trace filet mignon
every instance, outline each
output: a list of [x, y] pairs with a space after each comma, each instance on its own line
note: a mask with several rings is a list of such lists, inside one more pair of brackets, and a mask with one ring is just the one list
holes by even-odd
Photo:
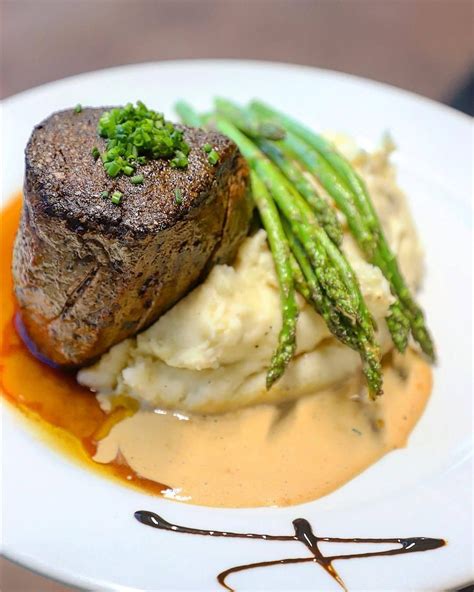
[[[173, 169], [166, 160], [158, 159], [138, 167], [136, 173], [144, 176], [143, 185], [134, 185], [124, 176], [113, 179], [107, 176], [100, 159], [94, 160], [90, 150], [97, 145], [102, 153], [105, 143], [96, 133], [97, 121], [106, 108], [88, 108], [79, 113], [69, 110], [53, 114], [34, 129], [26, 149], [26, 168], [23, 211], [14, 251], [13, 270], [16, 294], [24, 328], [41, 355], [59, 365], [76, 366], [87, 364], [116, 343], [148, 326], [192, 288], [214, 264], [231, 261], [242, 238], [246, 235], [251, 212], [248, 188], [248, 168], [235, 144], [219, 133], [183, 127], [186, 141], [191, 146], [187, 169]], [[216, 148], [220, 156], [218, 164], [212, 167], [202, 147], [206, 142]], [[100, 195], [105, 190], [123, 192], [122, 204], [117, 205]]]

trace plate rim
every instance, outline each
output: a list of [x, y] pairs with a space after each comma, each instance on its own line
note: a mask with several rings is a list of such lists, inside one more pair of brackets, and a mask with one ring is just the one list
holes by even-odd
[[453, 116], [466, 123], [473, 123], [474, 118], [451, 106], [411, 90], [405, 89], [389, 83], [339, 70], [289, 62], [274, 60], [244, 59], [232, 58], [184, 58], [182, 59], [154, 60], [125, 64], [86, 71], [56, 79], [29, 88], [3, 98], [0, 102], [6, 106], [11, 102], [25, 97], [40, 90], [47, 90], [62, 83], [87, 77], [98, 76], [106, 73], [129, 69], [154, 67], [158, 65], [171, 67], [176, 66], [201, 65], [210, 67], [214, 65], [245, 66], [278, 68], [283, 67], [295, 70], [317, 73], [333, 76], [341, 79], [345, 78], [371, 85], [375, 88], [384, 89], [403, 97], [414, 99], [441, 110], [447, 115]]

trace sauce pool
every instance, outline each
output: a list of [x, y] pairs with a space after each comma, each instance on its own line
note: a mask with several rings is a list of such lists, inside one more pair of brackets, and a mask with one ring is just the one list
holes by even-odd
[[114, 425], [108, 434], [99, 441], [94, 459], [107, 464], [120, 456], [139, 474], [149, 479], [167, 483], [171, 488], [163, 493], [167, 498], [214, 507], [236, 507], [287, 506], [315, 500], [339, 488], [389, 452], [405, 446], [409, 435], [423, 411], [431, 390], [431, 372], [429, 366], [414, 352], [409, 351], [402, 357], [387, 357], [384, 366], [384, 395], [373, 402], [360, 395], [364, 387], [363, 377], [358, 374], [335, 386], [281, 405], [262, 404], [219, 415], [194, 415], [187, 417], [178, 414], [140, 410], [133, 415]]
[[14, 294], [11, 268], [13, 246], [22, 206], [22, 196], [20, 192], [0, 212], [0, 226], [1, 230], [0, 255], [1, 284], [0, 289], [0, 389], [2, 396], [24, 416], [39, 429], [42, 437], [77, 461], [102, 474], [153, 494], [160, 494], [167, 486], [140, 477], [123, 461], [113, 461], [107, 465], [95, 463], [92, 458], [96, 451], [98, 437], [109, 430], [110, 426], [128, 413], [126, 409], [118, 407], [112, 417], [102, 411], [93, 393], [78, 384], [73, 374], [54, 369], [36, 359], [29, 351], [15, 329], [16, 304]]

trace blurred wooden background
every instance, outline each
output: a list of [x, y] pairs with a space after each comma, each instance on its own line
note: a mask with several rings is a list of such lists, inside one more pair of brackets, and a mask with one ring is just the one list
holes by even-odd
[[2, 53], [1, 94], [5, 97], [41, 83], [86, 71], [127, 63], [180, 58], [254, 58], [298, 63], [339, 70], [390, 83], [442, 101], [449, 101], [456, 88], [462, 84], [474, 62], [472, 28], [474, 3], [470, 0], [2, 0]]
[[[181, 58], [243, 58], [291, 62], [338, 70], [386, 82], [449, 103], [468, 80], [474, 62], [472, 33], [474, 4], [471, 0], [1, 0], [1, 62], [0, 95], [6, 97], [36, 85], [83, 72], [122, 64]], [[2, 592], [65, 592], [68, 588], [35, 575], [7, 561], [0, 563], [0, 588]]]

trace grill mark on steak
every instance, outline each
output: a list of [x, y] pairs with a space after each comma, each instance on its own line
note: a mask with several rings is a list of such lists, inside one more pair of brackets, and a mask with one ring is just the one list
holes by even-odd
[[[215, 263], [230, 262], [247, 231], [251, 210], [248, 188], [248, 167], [233, 142], [215, 132], [184, 128], [185, 137], [191, 148], [188, 169], [182, 170], [172, 169], [167, 161], [156, 160], [139, 167], [137, 173], [145, 177], [144, 185], [132, 185], [127, 177], [109, 179], [100, 161], [94, 161], [91, 152], [93, 145], [103, 149], [103, 140], [96, 135], [96, 126], [103, 109], [85, 109], [79, 114], [69, 111], [54, 114], [34, 129], [26, 150], [26, 168], [23, 212], [14, 252], [14, 271], [15, 289], [25, 329], [41, 354], [58, 364], [76, 366], [91, 362], [112, 345], [148, 326], [200, 281]], [[220, 159], [216, 166], [210, 166], [202, 147], [209, 142], [219, 151]], [[99, 195], [104, 190], [124, 192], [122, 204], [118, 207]], [[174, 195], [178, 186], [183, 197], [182, 204], [177, 204]]]

